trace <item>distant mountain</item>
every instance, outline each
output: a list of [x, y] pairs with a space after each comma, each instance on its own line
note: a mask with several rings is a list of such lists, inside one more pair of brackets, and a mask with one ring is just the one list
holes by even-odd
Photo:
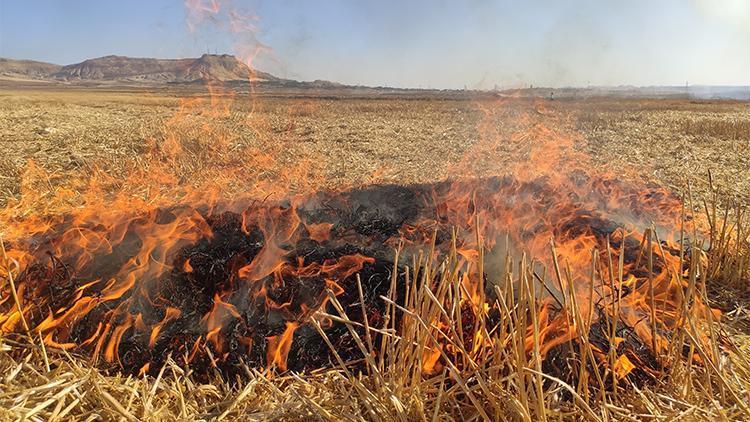
[[279, 80], [274, 76], [264, 72], [252, 71], [247, 65], [230, 55], [213, 55], [205, 54], [199, 58], [173, 59], [136, 58], [113, 55], [87, 60], [80, 63], [64, 66], [50, 76], [65, 80], [114, 81], [164, 83], [184, 83], [206, 81], [246, 81], [250, 80], [263, 81]]
[[[393, 92], [426, 92], [422, 90], [381, 87], [351, 86], [323, 80], [302, 81], [280, 78], [268, 73], [250, 69], [246, 64], [231, 55], [219, 55], [205, 54], [198, 58], [167, 59], [145, 58], [136, 58], [112, 55], [85, 60], [79, 63], [64, 66], [37, 61], [0, 58], [0, 84], [4, 82], [13, 84], [29, 82], [63, 84], [150, 86], [203, 84], [214, 80], [241, 89], [251, 80], [258, 83], [261, 88], [297, 90], [338, 90], [345, 89], [355, 93], [374, 92], [382, 93]], [[630, 86], [574, 88], [548, 88], [538, 87], [495, 92], [495, 95], [504, 95], [558, 98], [581, 98], [601, 96], [626, 97], [649, 97], [658, 98], [677, 97], [707, 99], [727, 99], [750, 100], [750, 86], [696, 86], [663, 86], [641, 87]]]
[[231, 55], [217, 55], [205, 54], [198, 58], [169, 59], [135, 58], [111, 55], [64, 66], [36, 61], [7, 59], [0, 58], [0, 79], [23, 80], [34, 80], [58, 83], [115, 84], [120, 83], [142, 85], [180, 84], [203, 83], [209, 81], [236, 83], [252, 81], [272, 86], [303, 88], [318, 88], [339, 87], [343, 85], [326, 81], [303, 82], [280, 78], [268, 73], [250, 69], [246, 64]]
[[54, 73], [59, 71], [62, 66], [54, 64], [29, 60], [19, 60], [0, 58], [0, 77], [28, 79], [42, 79], [50, 77]]

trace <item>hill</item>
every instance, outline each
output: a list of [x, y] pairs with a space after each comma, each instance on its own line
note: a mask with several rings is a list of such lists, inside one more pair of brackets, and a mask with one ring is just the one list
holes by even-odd
[[198, 58], [172, 59], [134, 58], [113, 55], [87, 60], [80, 63], [65, 66], [50, 76], [63, 80], [118, 81], [161, 83], [186, 83], [204, 81], [219, 81], [223, 82], [256, 80], [261, 81], [279, 80], [274, 76], [263, 72], [253, 71], [245, 64], [233, 56], [229, 55], [213, 55], [205, 54]]
[[19, 60], [0, 58], [0, 76], [8, 78], [37, 79], [42, 79], [50, 77], [54, 73], [60, 70], [62, 66], [54, 64], [30, 60]]
[[[0, 79], [11, 80], [30, 80], [72, 84], [80, 83], [93, 84], [104, 84], [119, 83], [153, 85], [165, 84], [202, 83], [207, 81], [230, 82], [246, 82], [250, 80], [262, 83], [271, 83], [275, 85], [298, 85], [307, 83], [279, 78], [269, 73], [250, 69], [246, 64], [231, 55], [217, 55], [205, 54], [198, 58], [167, 59], [145, 58], [136, 58], [112, 55], [85, 60], [81, 62], [64, 66], [37, 61], [0, 58]], [[324, 81], [315, 81], [314, 86], [333, 84]]]

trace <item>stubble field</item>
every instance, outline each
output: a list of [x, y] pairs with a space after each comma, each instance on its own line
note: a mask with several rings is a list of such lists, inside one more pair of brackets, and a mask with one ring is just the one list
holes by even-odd
[[[134, 167], [149, 165], [144, 157], [157, 151], [167, 155], [170, 141], [179, 138], [180, 158], [172, 163], [181, 184], [198, 184], [215, 175], [216, 168], [233, 168], [232, 179], [226, 183], [231, 193], [240, 193], [251, 184], [289, 174], [286, 179], [297, 177], [301, 173], [289, 171], [306, 164], [315, 181], [285, 180], [292, 189], [299, 183], [312, 183], [329, 187], [359, 185], [374, 182], [404, 183], [433, 181], [464, 176], [481, 176], [509, 172], [515, 163], [528, 162], [532, 147], [547, 148], [539, 136], [565, 136], [575, 151], [584, 152], [592, 164], [624, 177], [642, 179], [684, 194], [689, 181], [697, 198], [706, 194], [709, 170], [716, 186], [724, 187], [740, 203], [750, 202], [750, 103], [695, 101], [679, 99], [588, 99], [551, 101], [493, 96], [470, 98], [445, 95], [385, 97], [340, 95], [299, 95], [216, 98], [194, 93], [97, 90], [6, 89], [0, 95], [0, 204], [21, 195], [21, 179], [30, 162], [45, 172], [49, 189], [70, 186], [95, 167], [115, 178], [125, 178]], [[262, 166], [247, 151], [256, 151], [266, 156]], [[539, 125], [555, 130], [555, 135], [539, 135]]]
[[[750, 378], [747, 270], [747, 229], [738, 209], [750, 203], [750, 103], [668, 99], [601, 98], [549, 100], [497, 94], [310, 92], [237, 95], [215, 88], [212, 93], [171, 90], [58, 88], [6, 89], [0, 92], [0, 204], [3, 218], [0, 239], [29, 239], [50, 229], [42, 216], [62, 214], [67, 225], [113, 217], [137, 226], [147, 219], [129, 219], [141, 209], [180, 210], [180, 201], [194, 201], [195, 210], [215, 203], [212, 199], [250, 196], [251, 201], [322, 189], [343, 189], [374, 183], [415, 183], [510, 174], [529, 189], [526, 196], [504, 196], [494, 205], [533, 220], [519, 229], [524, 236], [569, 215], [604, 226], [607, 220], [592, 218], [589, 201], [616, 214], [647, 208], [652, 199], [673, 205], [666, 213], [678, 211], [680, 195], [708, 220], [707, 245], [690, 238], [691, 247], [668, 250], [685, 274], [673, 273], [666, 264], [660, 272], [679, 282], [678, 313], [679, 328], [660, 358], [669, 363], [646, 385], [627, 374], [641, 369], [619, 350], [625, 339], [614, 329], [598, 350], [590, 313], [587, 326], [578, 307], [569, 261], [566, 267], [571, 300], [559, 299], [561, 314], [578, 318], [566, 328], [577, 342], [584, 364], [606, 348], [599, 362], [607, 362], [614, 389], [608, 390], [597, 367], [580, 371], [574, 387], [546, 374], [540, 358], [529, 359], [524, 344], [533, 337], [532, 356], [539, 356], [540, 329], [532, 311], [538, 308], [532, 272], [545, 287], [548, 282], [520, 258], [521, 295], [498, 293], [498, 339], [465, 349], [465, 341], [451, 342], [463, 356], [485, 362], [431, 374], [424, 343], [434, 328], [421, 321], [440, 321], [439, 311], [461, 312], [450, 320], [459, 326], [487, 327], [489, 311], [467, 325], [464, 319], [464, 293], [443, 293], [466, 286], [452, 260], [438, 267], [438, 300], [427, 284], [406, 286], [414, 306], [396, 336], [396, 320], [380, 329], [389, 362], [365, 360], [374, 377], [351, 376], [345, 361], [330, 370], [305, 374], [246, 371], [249, 381], [241, 388], [218, 377], [209, 384], [195, 384], [187, 353], [182, 366], [170, 354], [158, 377], [131, 377], [92, 368], [92, 362], [59, 349], [68, 346], [33, 335], [4, 337], [0, 345], [0, 366], [4, 367], [2, 413], [19, 419], [120, 417], [129, 420], [253, 418], [264, 419], [385, 419], [396, 414], [403, 420], [489, 418], [485, 412], [527, 420], [539, 415], [568, 419], [702, 419], [737, 419], [750, 413], [745, 402]], [[34, 310], [34, 285], [12, 274], [26, 255], [0, 241], [7, 289], [4, 304]], [[86, 248], [110, 250], [119, 230], [98, 238], [98, 222], [63, 232]], [[171, 244], [175, 221], [158, 212], [144, 238]], [[670, 282], [653, 283], [653, 254], [649, 254], [647, 276], [627, 278], [628, 286], [650, 286], [651, 321], [657, 321], [654, 285], [670, 289]], [[646, 294], [624, 296], [623, 265], [627, 242], [621, 241], [615, 323], [632, 296], [645, 300]], [[655, 234], [662, 260], [666, 260], [654, 223], [641, 221], [644, 231], [634, 269]], [[145, 260], [127, 260], [138, 269], [162, 262], [151, 243], [144, 242]], [[597, 247], [582, 259], [592, 258], [588, 306], [593, 306]], [[53, 272], [76, 281], [77, 274], [50, 254]], [[459, 222], [471, 220], [477, 200], [449, 204], [463, 210]], [[558, 233], [574, 245], [588, 237], [566, 227]], [[598, 376], [601, 393], [591, 397], [588, 371]], [[607, 233], [608, 272], [612, 293], [615, 275]], [[298, 221], [274, 227], [273, 244]], [[22, 313], [10, 314], [0, 328], [13, 327]], [[364, 356], [376, 356], [376, 350], [358, 340]], [[193, 273], [189, 259], [172, 270]], [[279, 335], [263, 338], [269, 352], [283, 347], [270, 345]], [[720, 325], [714, 315], [702, 302], [723, 311]], [[268, 354], [269, 371], [274, 371], [277, 355]], [[667, 299], [660, 301], [660, 315], [667, 315]], [[287, 216], [283, 200], [273, 209]], [[427, 274], [420, 259], [414, 274]], [[79, 295], [99, 280], [77, 287]], [[513, 282], [509, 264], [502, 279]], [[650, 332], [657, 350], [656, 322]], [[99, 304], [100, 296], [80, 300]], [[455, 239], [449, 255], [457, 258]], [[216, 295], [212, 309], [224, 302]], [[480, 223], [478, 212], [468, 226]], [[558, 256], [551, 244], [556, 269]], [[619, 185], [636, 188], [617, 191]], [[536, 201], [543, 205], [534, 215]]]

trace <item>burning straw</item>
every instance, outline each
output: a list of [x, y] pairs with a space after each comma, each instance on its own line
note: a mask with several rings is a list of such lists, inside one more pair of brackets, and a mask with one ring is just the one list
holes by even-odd
[[[4, 375], [0, 399], [5, 417], [46, 420], [110, 418], [140, 420], [173, 418], [217, 420], [228, 419], [315, 418], [333, 420], [547, 419], [639, 419], [643, 418], [742, 419], [750, 417], [747, 401], [750, 375], [746, 344], [728, 334], [719, 314], [706, 306], [711, 285], [747, 280], [747, 227], [739, 212], [733, 224], [727, 212], [721, 219], [711, 206], [709, 215], [708, 246], [682, 228], [677, 251], [653, 229], [646, 230], [636, 242], [628, 242], [619, 231], [612, 231], [603, 244], [588, 250], [588, 277], [581, 279], [554, 239], [547, 237], [547, 261], [514, 252], [509, 242], [503, 255], [491, 255], [505, 263], [490, 277], [483, 233], [475, 231], [474, 252], [462, 249], [458, 231], [453, 231], [442, 252], [436, 229], [428, 248], [412, 254], [404, 244], [397, 245], [388, 278], [376, 299], [366, 299], [369, 281], [359, 275], [342, 277], [351, 281], [344, 296], [329, 282], [320, 294], [322, 304], [296, 321], [313, 329], [325, 346], [329, 362], [303, 372], [285, 371], [286, 362], [275, 353], [290, 353], [283, 337], [268, 343], [268, 360], [262, 365], [240, 360], [229, 375], [221, 370], [215, 348], [205, 347], [209, 366], [195, 369], [195, 363], [176, 353], [166, 355], [159, 366], [131, 376], [96, 364], [74, 347], [70, 352], [44, 341], [22, 312], [16, 314], [21, 331], [3, 337], [0, 361]], [[4, 306], [23, 308], [23, 293], [16, 291], [21, 273], [17, 260], [3, 253]], [[633, 324], [627, 313], [635, 307], [649, 311]], [[672, 296], [661, 294], [664, 283], [670, 283]], [[379, 304], [374, 314], [371, 301]]]

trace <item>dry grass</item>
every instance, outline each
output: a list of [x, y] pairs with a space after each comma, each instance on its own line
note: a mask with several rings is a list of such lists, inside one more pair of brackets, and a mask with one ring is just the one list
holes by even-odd
[[[132, 168], [143, 164], [152, 144], [162, 145], [168, 137], [165, 132], [175, 134], [188, 149], [182, 152], [177, 173], [183, 182], [196, 183], [210, 178], [212, 168], [235, 166], [247, 175], [257, 171], [252, 157], [241, 157], [238, 153], [250, 149], [273, 153], [274, 163], [268, 172], [279, 173], [298, 164], [301, 158], [319, 163], [319, 178], [332, 185], [369, 183], [375, 176], [382, 181], [412, 182], [433, 181], [448, 175], [446, 168], [453, 162], [459, 161], [465, 151], [477, 140], [476, 125], [481, 116], [472, 103], [466, 101], [410, 100], [400, 99], [264, 98], [255, 102], [247, 97], [238, 97], [224, 114], [204, 113], [209, 108], [221, 108], [203, 96], [187, 97], [191, 101], [199, 98], [203, 105], [190, 104], [180, 108], [179, 97], [168, 94], [86, 91], [8, 91], [0, 95], [0, 167], [10, 171], [0, 173], [0, 203], [20, 195], [20, 175], [31, 159], [49, 173], [53, 186], [70, 187], [80, 172], [95, 166], [116, 177], [124, 177]], [[236, 180], [237, 192], [252, 181]], [[223, 145], [216, 145], [216, 139], [223, 139]], [[203, 153], [212, 149], [212, 156]]]
[[[284, 168], [296, 166], [300, 156], [317, 160], [326, 184], [355, 184], [376, 181], [418, 182], [439, 180], [456, 173], [455, 163], [470, 156], [472, 176], [491, 174], [507, 164], [526, 159], [528, 138], [517, 142], [504, 142], [518, 127], [513, 118], [522, 112], [535, 116], [527, 126], [549, 119], [566, 120], [570, 110], [581, 111], [575, 123], [581, 128], [579, 148], [588, 148], [595, 159], [633, 177], [647, 171], [647, 179], [683, 189], [685, 179], [713, 169], [714, 183], [700, 183], [687, 195], [692, 209], [704, 209], [709, 229], [702, 244], [697, 235], [684, 256], [690, 271], [673, 271], [684, 282], [677, 327], [660, 359], [667, 364], [657, 380], [646, 384], [616, 375], [617, 352], [608, 354], [603, 365], [595, 365], [587, 328], [592, 323], [569, 290], [562, 305], [573, 337], [570, 342], [579, 360], [575, 386], [541, 370], [540, 339], [540, 292], [532, 257], [524, 257], [493, 279], [507, 280], [488, 301], [500, 314], [490, 325], [485, 309], [474, 307], [477, 318], [466, 328], [461, 313], [466, 297], [459, 275], [474, 269], [459, 266], [455, 251], [443, 260], [413, 259], [408, 268], [406, 303], [396, 304], [393, 293], [385, 298], [390, 316], [381, 327], [365, 327], [386, 334], [378, 345], [352, 328], [350, 334], [367, 358], [359, 373], [351, 363], [340, 360], [331, 368], [307, 374], [276, 373], [272, 367], [262, 372], [248, 368], [246, 379], [196, 383], [189, 369], [170, 360], [155, 379], [103, 373], [81, 357], [43, 346], [36, 334], [0, 339], [0, 417], [7, 419], [47, 420], [219, 420], [319, 419], [326, 420], [531, 420], [750, 419], [750, 361], [750, 339], [741, 331], [749, 318], [741, 300], [720, 321], [708, 313], [696, 314], [696, 304], [746, 291], [750, 273], [750, 230], [746, 214], [733, 207], [750, 193], [745, 170], [748, 157], [737, 145], [747, 141], [724, 124], [685, 126], [685, 118], [694, 118], [697, 109], [713, 107], [713, 119], [745, 118], [748, 106], [646, 102], [599, 104], [595, 114], [587, 114], [592, 104], [562, 103], [547, 106], [545, 113], [528, 112], [529, 104], [520, 99], [489, 119], [476, 104], [468, 101], [268, 98], [259, 105], [241, 101], [219, 117], [190, 110], [174, 120], [177, 98], [127, 93], [16, 92], [5, 94], [0, 106], [0, 139], [3, 197], [19, 196], [19, 175], [30, 157], [53, 176], [42, 181], [48, 189], [75, 185], [75, 177], [95, 167], [113, 176], [128, 174], [134, 166], [149, 166], [141, 157], [147, 152], [168, 157], [166, 129], [179, 136], [180, 158], [167, 163], [181, 183], [197, 183], [215, 176], [214, 169], [234, 169], [229, 185], [238, 192], [261, 177], [274, 180]], [[260, 176], [239, 152], [253, 149], [278, 153]], [[437, 343], [451, 343], [452, 356], [439, 349], [446, 366], [433, 376], [421, 372]], [[571, 285], [564, 271], [548, 270], [543, 277], [555, 286]], [[471, 348], [462, 333], [475, 330], [487, 341]], [[336, 315], [325, 316], [354, 328], [332, 295]], [[482, 118], [496, 134], [489, 141], [476, 130]], [[12, 282], [14, 265], [3, 256], [4, 282]], [[619, 274], [617, 258], [608, 263], [611, 274]], [[734, 185], [737, 195], [726, 197], [726, 184]], [[531, 350], [523, 348], [530, 332]], [[615, 387], [601, 387], [611, 379]], [[700, 355], [699, 362], [685, 356]]]
[[581, 146], [600, 164], [613, 168], [627, 170], [631, 177], [638, 177], [686, 193], [686, 182], [691, 180], [695, 197], [709, 199], [711, 195], [707, 173], [712, 172], [715, 187], [719, 187], [732, 194], [731, 199], [742, 204], [750, 204], [750, 179], [747, 174], [750, 162], [750, 104], [743, 102], [678, 101], [673, 100], [592, 100], [587, 103], [580, 104], [580, 118], [577, 125], [587, 142]]
[[728, 119], [723, 116], [712, 117], [693, 119], [684, 119], [681, 123], [684, 135], [696, 137], [713, 137], [736, 141], [750, 141], [750, 120], [746, 120]]
[[[613, 347], [604, 364], [581, 369], [578, 385], [570, 385], [542, 370], [539, 343], [541, 327], [537, 317], [541, 304], [531, 259], [524, 257], [513, 266], [518, 271], [505, 273], [506, 286], [495, 286], [496, 298], [490, 299], [491, 307], [501, 312], [490, 325], [487, 311], [478, 311], [476, 320], [468, 327], [461, 316], [465, 298], [460, 274], [471, 269], [460, 267], [454, 250], [444, 261], [433, 262], [431, 258], [416, 257], [405, 274], [407, 287], [406, 304], [395, 303], [395, 273], [389, 296], [380, 298], [388, 304], [384, 326], [366, 328], [387, 333], [378, 344], [367, 335], [360, 336], [333, 294], [329, 294], [336, 314], [327, 316], [347, 325], [352, 336], [367, 358], [361, 373], [341, 359], [331, 369], [305, 374], [275, 374], [273, 368], [260, 372], [248, 368], [245, 381], [215, 379], [210, 383], [195, 383], [190, 370], [169, 360], [154, 379], [108, 375], [92, 367], [83, 359], [42, 345], [37, 337], [4, 338], [0, 344], [0, 367], [3, 373], [0, 412], [3, 418], [33, 420], [95, 420], [99, 419], [140, 420], [286, 420], [290, 419], [349, 420], [601, 420], [750, 419], [747, 397], [750, 392], [750, 363], [747, 357], [750, 339], [708, 315], [696, 314], [692, 307], [706, 300], [706, 283], [719, 283], [728, 278], [747, 280], [747, 268], [725, 257], [748, 256], [748, 240], [715, 225], [708, 236], [723, 247], [716, 253], [703, 254], [695, 241], [685, 259], [700, 256], [689, 264], [678, 328], [672, 332], [670, 347], [658, 358], [668, 363], [656, 382], [644, 384], [616, 376], [611, 370], [619, 356]], [[563, 310], [570, 318], [571, 342], [583, 367], [595, 355], [586, 329], [590, 324], [570, 290]], [[451, 357], [441, 348], [445, 369], [429, 377], [421, 372], [436, 343], [451, 343]], [[485, 340], [477, 348], [462, 332], [480, 332]], [[612, 274], [618, 274], [616, 256], [609, 267]], [[524, 347], [530, 332], [533, 342], [530, 353]], [[689, 358], [694, 352], [701, 357], [701, 364]], [[610, 378], [616, 387], [600, 388]], [[397, 327], [395, 315], [404, 317]], [[518, 283], [517, 290], [506, 283]]]
[[[407, 183], [440, 181], [455, 174], [455, 164], [479, 148], [471, 167], [476, 176], [488, 176], [526, 157], [510, 140], [519, 127], [513, 123], [518, 115], [534, 109], [534, 103], [523, 99], [502, 102], [503, 112], [488, 116], [484, 109], [498, 107], [492, 99], [438, 98], [262, 97], [255, 102], [239, 95], [227, 114], [218, 118], [187, 111], [181, 120], [176, 118], [183, 93], [123, 92], [78, 89], [56, 91], [7, 89], [0, 96], [0, 204], [20, 195], [20, 176], [30, 159], [50, 173], [53, 186], [67, 186], [77, 173], [95, 166], [114, 176], [125, 176], [132, 167], [141, 165], [151, 143], [163, 143], [165, 128], [181, 134], [199, 150], [219, 133], [227, 142], [223, 153], [207, 157], [187, 150], [180, 175], [184, 182], [201, 179], [212, 165], [234, 166], [242, 158], [233, 153], [250, 147], [265, 151], [276, 151], [275, 172], [295, 166], [300, 156], [320, 163], [322, 177], [330, 186], [367, 183], [373, 181]], [[746, 171], [750, 164], [749, 124], [750, 106], [746, 103], [675, 100], [593, 99], [550, 102], [544, 105], [553, 118], [570, 116], [581, 142], [577, 143], [598, 165], [686, 193], [685, 180], [692, 180], [695, 198], [708, 198], [707, 171], [711, 170], [716, 184], [732, 191], [734, 200], [750, 204], [750, 181]], [[490, 119], [499, 141], [485, 149], [478, 124]], [[208, 135], [201, 126], [209, 121], [214, 131]], [[244, 167], [246, 173], [254, 171], [251, 160]], [[237, 192], [249, 181], [237, 180]], [[539, 114], [540, 123], [551, 116]]]

